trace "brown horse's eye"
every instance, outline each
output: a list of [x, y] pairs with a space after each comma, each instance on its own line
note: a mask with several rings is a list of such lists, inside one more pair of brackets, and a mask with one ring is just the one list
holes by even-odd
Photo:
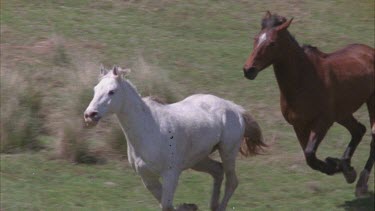
[[270, 46], [272, 47], [276, 46], [276, 44], [273, 40], [271, 43], [270, 41]]
[[108, 95], [113, 95], [114, 93], [114, 91], [112, 90], [108, 92]]

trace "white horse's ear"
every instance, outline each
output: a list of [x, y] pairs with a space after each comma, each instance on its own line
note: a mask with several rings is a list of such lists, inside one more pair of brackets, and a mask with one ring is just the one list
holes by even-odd
[[102, 63], [100, 66], [100, 75], [104, 76], [105, 74], [106, 76], [107, 71], [104, 67]]
[[118, 76], [119, 74], [119, 70], [118, 72], [119, 68], [119, 67], [115, 65], [112, 69], [112, 73], [114, 76]]

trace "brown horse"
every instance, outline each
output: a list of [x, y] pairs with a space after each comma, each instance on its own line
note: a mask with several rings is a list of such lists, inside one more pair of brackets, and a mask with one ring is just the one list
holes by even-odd
[[[262, 21], [262, 29], [255, 39], [253, 51], [247, 60], [243, 69], [245, 77], [251, 80], [255, 79], [258, 73], [272, 64], [280, 90], [280, 101], [282, 113], [287, 122], [293, 126], [304, 153], [307, 164], [314, 169], [330, 175], [340, 172], [343, 172], [347, 182], [352, 184], [356, 179], [356, 172], [351, 165], [351, 158], [367, 129], [353, 117], [353, 113], [366, 103], [368, 108], [372, 130], [372, 138], [369, 158], [361, 174], [356, 186], [356, 195], [361, 196], [367, 192], [367, 184], [374, 161], [375, 153], [375, 88], [374, 59], [375, 53], [374, 48], [359, 44], [351, 44], [344, 48], [329, 54], [319, 51], [316, 47], [308, 46], [301, 47], [287, 29], [293, 20], [267, 12]], [[327, 157], [324, 162], [316, 157], [316, 151], [327, 132], [335, 121], [346, 128], [350, 133], [352, 137], [341, 159]]]

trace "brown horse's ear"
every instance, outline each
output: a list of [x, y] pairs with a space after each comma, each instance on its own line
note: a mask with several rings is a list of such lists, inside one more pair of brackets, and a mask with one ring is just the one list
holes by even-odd
[[286, 30], [292, 22], [293, 20], [293, 18], [289, 19], [291, 20], [285, 22], [276, 28], [277, 31]]
[[264, 19], [268, 19], [272, 16], [271, 12], [267, 10], [263, 18]]

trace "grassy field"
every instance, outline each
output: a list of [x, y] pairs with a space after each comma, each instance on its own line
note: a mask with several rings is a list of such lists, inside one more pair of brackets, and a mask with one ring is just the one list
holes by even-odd
[[[1, 153], [1, 192], [0, 209], [5, 211], [12, 210], [158, 210], [157, 203], [143, 186], [140, 179], [131, 169], [123, 159], [110, 159], [100, 165], [77, 165], [65, 160], [57, 159], [53, 155], [58, 133], [51, 125], [69, 117], [80, 118], [92, 94], [92, 89], [101, 63], [109, 67], [114, 64], [132, 68], [131, 79], [143, 95], [159, 95], [171, 101], [179, 100], [193, 93], [211, 93], [231, 100], [243, 106], [251, 112], [260, 124], [267, 142], [272, 144], [265, 155], [248, 158], [239, 157], [237, 167], [240, 184], [229, 204], [228, 210], [374, 210], [374, 173], [370, 178], [368, 188], [372, 191], [368, 198], [358, 199], [354, 197], [354, 184], [346, 184], [342, 175], [327, 176], [308, 168], [292, 128], [285, 121], [280, 112], [278, 87], [271, 67], [259, 74], [256, 80], [250, 81], [243, 78], [242, 67], [252, 48], [252, 39], [260, 28], [260, 20], [266, 10], [294, 19], [289, 29], [301, 45], [306, 43], [318, 46], [323, 52], [329, 52], [350, 43], [363, 43], [374, 47], [374, 0], [351, 1], [347, 0], [317, 1], [298, 0], [238, 1], [196, 0], [192, 1], [144, 0], [113, 0], [91, 1], [60, 0], [42, 1], [11, 0], [1, 2], [1, 93], [2, 125], [7, 112], [16, 106], [21, 109], [8, 119], [24, 119], [24, 112], [35, 113], [23, 106], [22, 101], [13, 101], [12, 95], [22, 96], [29, 103], [39, 100], [36, 107], [38, 115], [29, 115], [34, 123], [30, 130], [38, 133], [26, 132], [44, 144], [44, 150], [9, 154]], [[187, 170], [181, 177], [174, 204], [186, 202], [199, 204], [200, 210], [207, 210], [212, 179], [207, 175]], [[341, 156], [350, 138], [350, 134], [341, 127], [334, 125], [319, 149], [318, 156], [322, 158], [329, 156]], [[368, 131], [351, 161], [358, 172], [362, 169], [369, 153], [370, 135]], [[367, 110], [362, 107], [355, 115], [369, 129]], [[95, 130], [101, 130], [107, 122], [103, 122], [90, 132], [94, 134], [89, 141], [101, 146], [101, 140], [95, 140]], [[30, 128], [21, 121], [18, 126]], [[21, 136], [17, 139], [26, 139], [30, 136]], [[69, 116], [63, 116], [70, 110]], [[5, 138], [2, 130], [1, 139]], [[35, 123], [34, 119], [43, 121]]]

